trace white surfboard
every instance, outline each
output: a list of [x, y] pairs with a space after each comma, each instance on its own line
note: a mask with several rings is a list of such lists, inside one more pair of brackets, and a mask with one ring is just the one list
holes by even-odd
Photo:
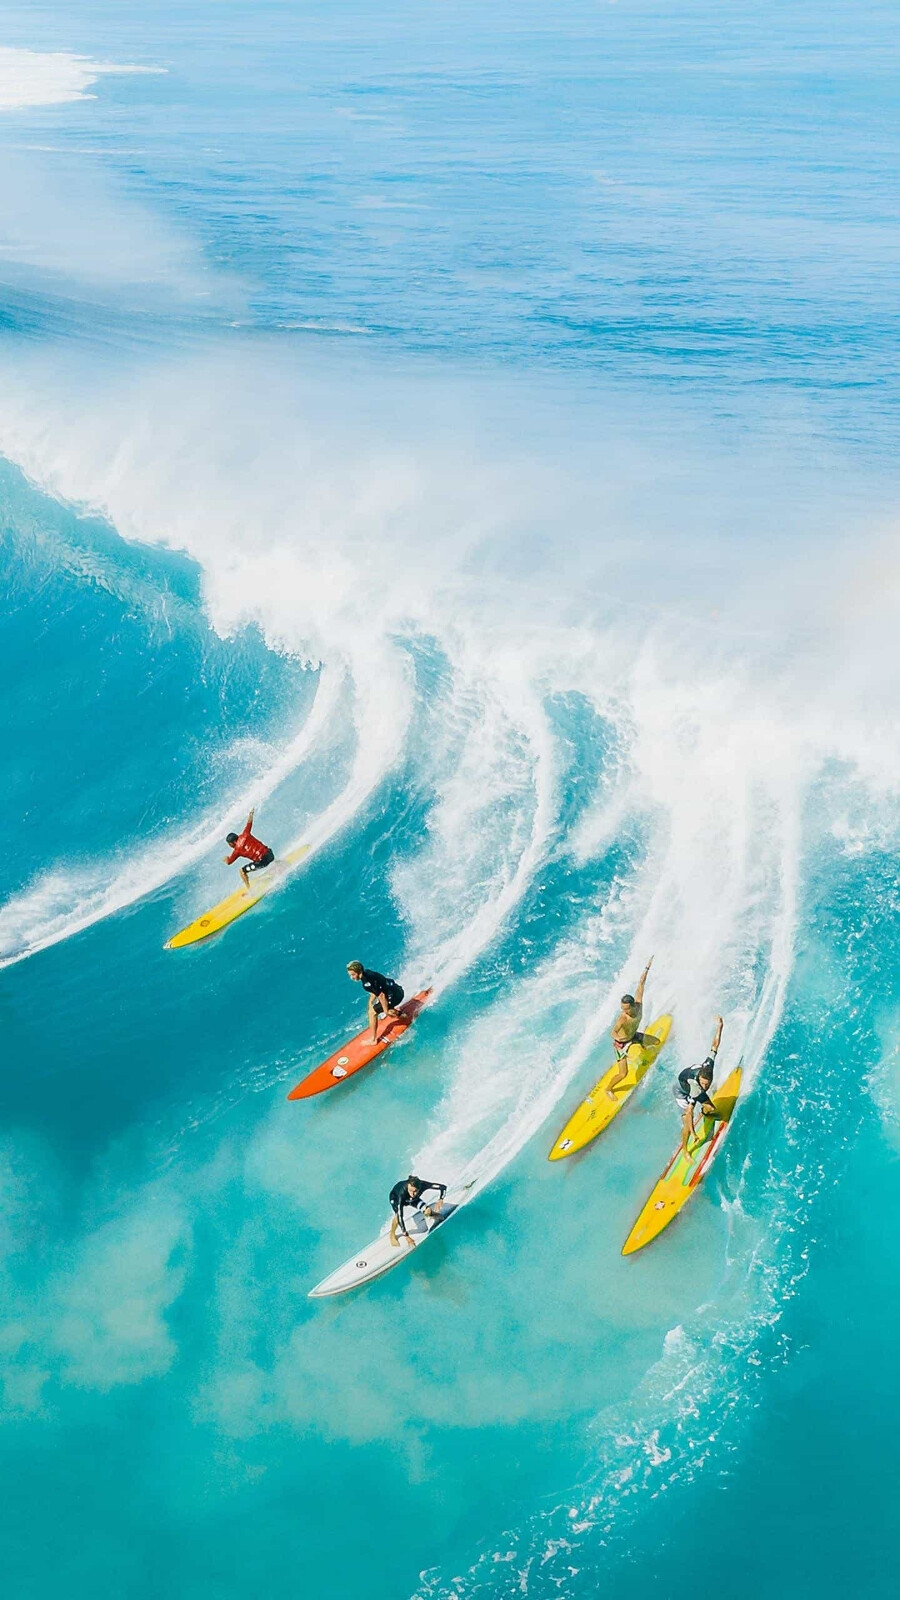
[[[398, 1230], [398, 1243], [393, 1245], [390, 1235], [392, 1218], [385, 1224], [377, 1238], [316, 1285], [309, 1293], [310, 1298], [327, 1297], [342, 1294], [374, 1280], [417, 1253], [429, 1236], [447, 1223], [451, 1218], [471, 1197], [474, 1182], [460, 1189], [448, 1190], [444, 1200], [443, 1215], [427, 1219], [421, 1211], [405, 1211], [405, 1221], [412, 1243], [407, 1242]], [[438, 1199], [438, 1190], [433, 1190], [434, 1200]]]

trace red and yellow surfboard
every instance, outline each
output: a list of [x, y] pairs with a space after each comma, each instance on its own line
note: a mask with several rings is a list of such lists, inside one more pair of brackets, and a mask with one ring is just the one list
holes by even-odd
[[739, 1065], [710, 1097], [719, 1114], [718, 1118], [707, 1117], [703, 1119], [698, 1134], [690, 1140], [686, 1149], [680, 1144], [637, 1219], [622, 1249], [623, 1256], [634, 1253], [656, 1238], [669, 1224], [687, 1202], [709, 1169], [727, 1135], [735, 1105], [741, 1089], [742, 1070]]

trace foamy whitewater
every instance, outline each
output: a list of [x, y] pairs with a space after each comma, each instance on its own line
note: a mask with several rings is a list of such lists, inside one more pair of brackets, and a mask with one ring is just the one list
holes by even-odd
[[[889, 1593], [897, 1133], [897, 855], [900, 802], [896, 417], [893, 29], [886, 5], [823, 16], [801, 0], [733, 16], [710, 4], [387, 6], [143, 6], [79, 1], [10, 17], [0, 44], [0, 286], [5, 858], [0, 926], [6, 1112], [0, 1136], [4, 1552], [9, 1595], [239, 1600], [280, 1592], [352, 1600], [697, 1594], [715, 1600]], [[743, 1059], [745, 1088], [723, 1155], [682, 1218], [646, 1252], [623, 1261], [620, 1246], [679, 1137], [674, 1074], [704, 1055], [721, 1011], [723, 1072]], [[672, 1041], [624, 1113], [583, 1157], [547, 1163], [559, 1127], [608, 1062], [610, 1023], [651, 954], [645, 1018], [673, 1012]], [[317, 1303], [308, 1290], [381, 1227], [392, 1182], [410, 1170], [470, 1189], [471, 1203], [420, 1257], [359, 1294]], [[403, 1045], [332, 1095], [289, 1104], [285, 1092], [363, 1021], [345, 963], [354, 956], [436, 996]], [[233, 887], [223, 840], [251, 809], [275, 851], [311, 847], [287, 883], [215, 941], [170, 953], [164, 941]]]

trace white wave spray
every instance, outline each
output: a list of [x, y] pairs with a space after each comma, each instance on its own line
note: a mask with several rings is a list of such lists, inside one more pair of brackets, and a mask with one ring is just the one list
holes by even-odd
[[[125, 538], [185, 549], [201, 567], [208, 614], [223, 634], [254, 620], [272, 647], [324, 663], [333, 683], [346, 682], [357, 712], [356, 761], [342, 797], [306, 830], [314, 843], [351, 820], [402, 755], [427, 798], [426, 839], [394, 872], [393, 889], [408, 926], [407, 961], [448, 995], [475, 978], [505, 927], [528, 949], [527, 913], [548, 876], [576, 881], [610, 852], [617, 856], [596, 897], [536, 936], [533, 956], [492, 974], [490, 1001], [452, 1038], [444, 1088], [415, 1165], [482, 1190], [520, 1154], [582, 1072], [593, 1071], [620, 992], [653, 953], [649, 1006], [676, 1014], [667, 1070], [704, 1053], [716, 1012], [725, 1014], [725, 1059], [744, 1054], [752, 1094], [782, 1014], [794, 960], [807, 796], [829, 763], [840, 760], [897, 806], [898, 766], [873, 734], [871, 689], [879, 666], [854, 636], [853, 672], [838, 687], [823, 669], [834, 646], [834, 596], [805, 610], [803, 636], [786, 631], [792, 582], [807, 569], [812, 537], [803, 532], [784, 544], [776, 596], [738, 542], [726, 551], [703, 525], [672, 542], [670, 522], [639, 538], [603, 511], [616, 445], [584, 461], [567, 445], [552, 470], [511, 445], [495, 460], [457, 413], [422, 404], [423, 389], [354, 391], [347, 375], [316, 388], [304, 374], [258, 365], [251, 351], [229, 366], [218, 357], [178, 359], [133, 381], [109, 372], [90, 409], [71, 403], [71, 376], [11, 362], [0, 399], [0, 447], [51, 493], [102, 511]], [[725, 1292], [750, 1284], [733, 1339], [777, 1313], [778, 1297], [747, 1276], [759, 1239], [731, 1218], [734, 1261]], [[605, 723], [609, 745], [600, 773], [581, 770], [551, 714], [563, 696]], [[435, 652], [437, 688], [425, 704], [414, 696], [410, 664], [419, 649]], [[692, 1361], [692, 1335], [672, 1330], [661, 1362], [668, 1387], [674, 1359]], [[652, 1106], [669, 1094], [660, 1072], [640, 1092]], [[200, 850], [212, 830], [204, 822], [184, 851]], [[655, 1380], [648, 1379], [648, 1409], [665, 1407]], [[584, 793], [574, 822], [566, 809], [576, 782]], [[651, 1421], [634, 1448], [654, 1455]], [[610, 1473], [635, 1471], [613, 1451]]]

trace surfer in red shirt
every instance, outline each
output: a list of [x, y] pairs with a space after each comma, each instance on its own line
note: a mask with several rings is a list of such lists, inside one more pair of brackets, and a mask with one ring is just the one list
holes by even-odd
[[240, 868], [241, 874], [245, 886], [249, 888], [248, 873], [258, 871], [271, 865], [275, 859], [274, 851], [251, 833], [255, 810], [251, 809], [246, 823], [240, 835], [230, 832], [226, 837], [227, 843], [232, 847], [231, 854], [224, 858], [226, 865], [231, 865], [240, 857], [245, 858], [247, 863]]

